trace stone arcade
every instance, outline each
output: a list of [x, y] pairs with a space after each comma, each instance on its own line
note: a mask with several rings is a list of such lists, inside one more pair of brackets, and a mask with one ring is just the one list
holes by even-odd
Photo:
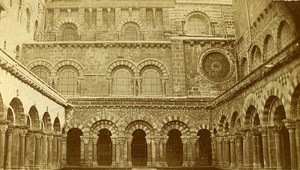
[[300, 32], [300, 2], [285, 2], [264, 0], [96, 0], [0, 0], [0, 101], [0, 170], [23, 169], [229, 169], [253, 169], [300, 170]]

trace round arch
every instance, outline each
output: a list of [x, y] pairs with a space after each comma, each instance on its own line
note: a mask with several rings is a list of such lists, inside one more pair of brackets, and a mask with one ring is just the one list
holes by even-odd
[[143, 130], [146, 134], [146, 136], [150, 136], [154, 135], [154, 131], [153, 126], [149, 123], [145, 121], [141, 120], [135, 120], [128, 124], [126, 128], [125, 129], [125, 133], [128, 135], [132, 135], [135, 130], [139, 129]]
[[128, 68], [133, 74], [134, 76], [138, 76], [138, 71], [135, 65], [132, 61], [126, 60], [117, 60], [113, 62], [107, 67], [106, 72], [107, 77], [112, 77], [113, 71], [123, 66], [124, 67]]
[[119, 133], [118, 128], [116, 124], [109, 120], [98, 120], [100, 121], [96, 121], [90, 128], [90, 134], [93, 135], [97, 135], [100, 130], [102, 129], [106, 129], [110, 131], [110, 132], [113, 136], [117, 136]]
[[189, 136], [190, 132], [190, 128], [183, 122], [182, 121], [178, 121], [174, 120], [174, 121], [167, 122], [162, 128], [161, 130], [161, 134], [165, 136], [167, 136], [169, 132], [173, 129], [176, 129], [180, 131], [183, 136]]
[[36, 107], [34, 106], [32, 106], [29, 111], [29, 116], [31, 120], [31, 126], [32, 130], [39, 130], [41, 129], [41, 125], [40, 127], [41, 124], [40, 121], [39, 114]]
[[42, 119], [43, 123], [44, 130], [49, 132], [52, 131], [52, 127], [50, 114], [47, 112], [45, 112]]
[[53, 67], [52, 71], [53, 71], [52, 75], [56, 75], [59, 71], [62, 68], [66, 66], [70, 66], [77, 70], [78, 72], [78, 76], [80, 77], [84, 77], [84, 68], [78, 61], [69, 59], [67, 60], [63, 60], [59, 62]]
[[145, 67], [151, 66], [154, 66], [158, 68], [163, 77], [167, 78], [169, 76], [169, 72], [166, 66], [160, 61], [156, 59], [147, 59], [143, 61], [138, 64], [137, 69], [139, 73], [140, 76], [142, 71]]
[[15, 124], [18, 125], [26, 125], [27, 121], [26, 123], [26, 116], [24, 112], [23, 104], [19, 98], [16, 97], [11, 100], [10, 105], [13, 111], [15, 118]]

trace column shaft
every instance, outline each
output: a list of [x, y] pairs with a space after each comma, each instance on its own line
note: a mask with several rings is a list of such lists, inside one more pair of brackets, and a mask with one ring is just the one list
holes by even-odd
[[41, 149], [41, 134], [35, 134], [36, 139], [36, 143], [35, 147], [36, 145], [35, 156], [35, 164], [38, 168], [39, 167], [42, 165], [41, 162], [42, 164], [41, 160], [42, 162], [41, 155], [42, 157], [41, 152], [42, 152]]
[[297, 161], [297, 149], [296, 145], [295, 130], [295, 126], [291, 126], [289, 127], [288, 128], [289, 134], [290, 146], [290, 150], [291, 164], [291, 168], [292, 170], [296, 170], [298, 168]]
[[263, 147], [262, 145], [263, 149], [263, 159], [264, 167], [269, 167], [269, 163], [268, 150], [268, 146], [267, 135], [267, 131], [265, 130], [263, 131], [262, 132], [262, 143]]
[[25, 136], [26, 132], [24, 130], [20, 132], [19, 147], [19, 165], [21, 169], [24, 168], [25, 163], [24, 165], [25, 151]]
[[151, 160], [152, 156], [152, 152], [151, 148], [152, 150], [151, 143], [151, 139], [147, 139], [147, 166], [151, 166], [151, 162], [153, 162]]
[[5, 147], [5, 138], [6, 126], [2, 125], [0, 125], [0, 169], [4, 169], [4, 163]]
[[7, 145], [6, 160], [5, 166], [7, 169], [11, 167], [12, 151], [12, 144], [13, 140], [12, 139], [13, 129], [11, 128], [9, 128], [7, 133], [8, 133]]
[[231, 137], [230, 140], [230, 154], [231, 158], [230, 161], [230, 165], [232, 168], [236, 166], [236, 157], [235, 150], [236, 152], [235, 145], [235, 137]]
[[275, 140], [276, 150], [276, 154], [277, 168], [280, 168], [278, 169], [282, 168], [282, 156], [280, 142], [281, 144], [280, 140], [280, 136], [279, 131], [277, 128], [274, 132], [275, 132]]
[[98, 165], [97, 160], [97, 144], [98, 140], [97, 137], [94, 137], [93, 140], [93, 157], [92, 155], [93, 159], [92, 162], [93, 160], [93, 166], [97, 166]]
[[132, 147], [131, 149], [132, 138], [128, 138], [127, 141], [127, 161], [128, 159], [127, 165], [128, 167], [132, 167]]
[[116, 164], [116, 139], [114, 138], [112, 138], [112, 166], [115, 166]]

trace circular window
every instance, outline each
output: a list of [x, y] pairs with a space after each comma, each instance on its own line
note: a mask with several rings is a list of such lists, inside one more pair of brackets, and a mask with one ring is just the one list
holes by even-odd
[[207, 78], [208, 78], [213, 81], [222, 81], [227, 77], [230, 72], [230, 62], [227, 58], [227, 57], [220, 53], [216, 52], [212, 52], [204, 57], [202, 61], [202, 70]]

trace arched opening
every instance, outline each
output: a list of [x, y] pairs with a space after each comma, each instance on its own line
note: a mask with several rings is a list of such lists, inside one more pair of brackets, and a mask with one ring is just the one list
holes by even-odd
[[140, 28], [138, 24], [133, 22], [127, 22], [129, 23], [125, 23], [122, 28], [122, 34], [121, 32], [122, 36], [121, 39], [127, 41], [136, 41], [140, 39], [139, 37], [140, 35]]
[[32, 128], [32, 130], [40, 130], [40, 124], [39, 115], [37, 110], [35, 106], [32, 106], [29, 111], [29, 115], [31, 120]]
[[241, 76], [239, 77], [244, 78], [248, 73], [248, 62], [246, 57], [244, 57], [241, 62], [240, 74]]
[[110, 166], [112, 163], [112, 149], [111, 132], [107, 129], [101, 129], [99, 132], [98, 136], [97, 149], [97, 161], [98, 165], [103, 166]]
[[154, 68], [148, 68], [144, 70], [142, 74], [142, 83], [141, 90], [142, 95], [147, 96], [157, 96], [162, 95], [162, 86], [160, 73]]
[[26, 117], [24, 113], [23, 105], [19, 98], [15, 98], [17, 97], [13, 98], [11, 102], [10, 101], [10, 106], [11, 106], [15, 115], [15, 124], [18, 125], [25, 125], [26, 123]]
[[168, 166], [181, 166], [183, 162], [183, 144], [181, 138], [181, 133], [180, 131], [176, 129], [171, 129], [168, 134], [167, 147], [167, 152], [166, 154], [167, 158], [167, 162]]
[[74, 41], [79, 40], [79, 34], [78, 36], [77, 26], [74, 24], [70, 23], [66, 23], [62, 25], [60, 29], [61, 31], [62, 41]]
[[44, 66], [38, 65], [40, 66], [36, 66], [31, 69], [32, 72], [41, 79], [45, 82], [47, 83], [49, 82], [48, 79], [50, 76], [50, 70]]
[[265, 59], [268, 59], [272, 57], [276, 52], [276, 48], [273, 37], [271, 35], [267, 35], [264, 42], [264, 53]]
[[186, 33], [192, 35], [209, 35], [209, 28], [210, 28], [208, 19], [203, 16], [200, 14], [194, 14], [188, 18], [186, 28]]
[[49, 131], [49, 133], [52, 129], [51, 118], [49, 113], [47, 112], [45, 112], [42, 119], [43, 120], [44, 128], [45, 131]]
[[78, 94], [78, 84], [77, 80], [78, 76], [78, 70], [72, 67], [67, 66], [60, 68], [58, 75], [59, 76], [58, 81], [58, 91], [64, 95], [74, 96]]
[[132, 135], [133, 137], [131, 146], [132, 148], [132, 165], [135, 166], [146, 166], [147, 164], [147, 147], [146, 138], [146, 134], [143, 129], [138, 129], [134, 131]]
[[80, 136], [84, 135], [83, 134], [81, 130], [77, 128], [73, 128], [69, 130], [67, 134], [67, 164], [70, 165], [80, 165], [81, 155], [81, 140]]
[[123, 68], [120, 68], [115, 71], [113, 75], [113, 86], [112, 91], [113, 95], [124, 96], [133, 95], [133, 87], [132, 76], [131, 72], [127, 69]]
[[56, 117], [54, 121], [53, 128], [55, 133], [60, 133], [61, 132], [61, 128], [60, 121], [58, 117]]
[[30, 33], [31, 21], [31, 13], [29, 8], [26, 8], [26, 29], [28, 33]]
[[14, 116], [13, 111], [9, 108], [8, 107], [7, 114], [7, 120], [9, 125], [13, 125], [14, 123]]
[[199, 136], [198, 142], [199, 144], [199, 162], [198, 162], [200, 166], [211, 165], [212, 161], [212, 152], [211, 139], [210, 135], [211, 137], [210, 131], [206, 129], [203, 129], [199, 131], [197, 135]]
[[254, 69], [260, 65], [261, 63], [262, 65], [262, 60], [260, 48], [259, 47], [255, 45], [252, 50], [251, 54], [251, 58], [250, 65], [251, 63], [251, 68]]
[[289, 25], [286, 21], [282, 21], [279, 27], [278, 34], [279, 47], [282, 48], [286, 47], [288, 45], [295, 39], [295, 35], [293, 35], [292, 31]]
[[138, 40], [138, 32], [136, 28], [132, 26], [127, 26], [129, 27], [125, 28], [125, 40], [128, 41], [134, 41]]
[[38, 40], [37, 34], [38, 36], [38, 30], [39, 24], [37, 20], [35, 21], [34, 30], [34, 40]]

